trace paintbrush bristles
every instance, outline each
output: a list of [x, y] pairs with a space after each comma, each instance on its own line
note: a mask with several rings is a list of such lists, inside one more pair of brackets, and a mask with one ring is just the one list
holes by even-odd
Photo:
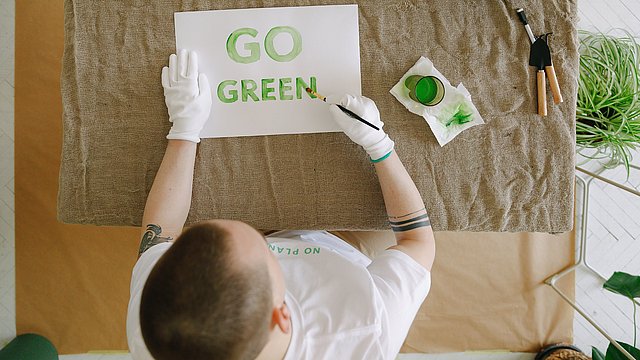
[[326, 102], [326, 97], [322, 96], [312, 89], [308, 87], [307, 86], [306, 91], [309, 93], [315, 96], [321, 100]]

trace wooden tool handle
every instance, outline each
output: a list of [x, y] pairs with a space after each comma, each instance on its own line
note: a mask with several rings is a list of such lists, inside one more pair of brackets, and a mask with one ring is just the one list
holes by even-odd
[[546, 91], [546, 85], [545, 74], [544, 70], [538, 70], [537, 75], [537, 82], [538, 104], [538, 114], [542, 116], [547, 116]]
[[549, 82], [551, 90], [553, 95], [555, 105], [563, 102], [563, 99], [561, 94], [554, 67], [553, 65], [550, 66], [546, 66], [545, 69], [546, 74], [549, 79]]

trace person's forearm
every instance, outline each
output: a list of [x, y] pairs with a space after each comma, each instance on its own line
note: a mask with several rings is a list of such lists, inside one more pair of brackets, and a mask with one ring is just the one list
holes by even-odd
[[378, 176], [391, 226], [399, 245], [392, 247], [404, 251], [430, 270], [435, 254], [435, 242], [429, 218], [420, 193], [394, 150], [389, 157], [375, 164], [376, 171]]
[[176, 237], [181, 232], [189, 212], [191, 201], [194, 167], [197, 144], [191, 141], [175, 140], [169, 140], [165, 154], [147, 199], [142, 221], [143, 233], [150, 223], [161, 227], [163, 236]]
[[415, 185], [395, 151], [393, 151], [389, 157], [381, 162], [375, 163], [375, 167], [382, 191], [388, 215], [391, 221], [401, 217], [405, 217], [420, 213], [422, 215], [426, 213], [424, 204], [420, 194]]
[[167, 136], [168, 142], [164, 156], [147, 199], [142, 220], [142, 238], [140, 243], [139, 256], [152, 246], [175, 239], [180, 235], [190, 210], [195, 160], [197, 145], [200, 141], [200, 132], [209, 118], [212, 102], [209, 84], [206, 75], [198, 71], [197, 53], [183, 49], [169, 56], [169, 66], [162, 67], [161, 80], [170, 123], [173, 123]]

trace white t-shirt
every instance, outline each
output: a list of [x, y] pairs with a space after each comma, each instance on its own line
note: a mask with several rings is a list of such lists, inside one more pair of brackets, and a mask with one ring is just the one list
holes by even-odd
[[[286, 285], [285, 301], [291, 313], [292, 327], [292, 338], [284, 360], [327, 359], [394, 359], [399, 351], [417, 311], [429, 292], [430, 286], [430, 273], [409, 256], [397, 250], [386, 250], [372, 261], [342, 240], [327, 232], [315, 231], [286, 231], [273, 234], [268, 238], [269, 247], [278, 259], [284, 274]], [[127, 325], [127, 334], [129, 346], [133, 359], [152, 359], [144, 344], [140, 330], [139, 319], [140, 298], [146, 278], [158, 259], [169, 247], [171, 243], [164, 243], [152, 247], [141, 256], [133, 270]]]

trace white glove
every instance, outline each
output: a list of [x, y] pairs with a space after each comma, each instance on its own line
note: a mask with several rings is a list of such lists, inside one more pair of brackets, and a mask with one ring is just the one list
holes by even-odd
[[[330, 110], [336, 122], [342, 129], [347, 136], [354, 142], [362, 146], [369, 155], [373, 162], [381, 161], [389, 155], [394, 147], [394, 143], [382, 129], [384, 124], [380, 119], [380, 114], [374, 102], [369, 98], [362, 96], [354, 96], [346, 94], [342, 96], [331, 95], [327, 96], [326, 102], [331, 103]], [[334, 104], [340, 104], [351, 111], [357, 114], [380, 129], [381, 130], [377, 130], [343, 112], [339, 107]]]
[[162, 85], [164, 89], [165, 102], [169, 113], [169, 120], [174, 124], [166, 138], [184, 140], [200, 143], [199, 134], [209, 117], [212, 103], [210, 86], [206, 74], [198, 74], [198, 63], [197, 54], [193, 51], [180, 50], [177, 56], [173, 53], [169, 58], [169, 67], [162, 68]]

